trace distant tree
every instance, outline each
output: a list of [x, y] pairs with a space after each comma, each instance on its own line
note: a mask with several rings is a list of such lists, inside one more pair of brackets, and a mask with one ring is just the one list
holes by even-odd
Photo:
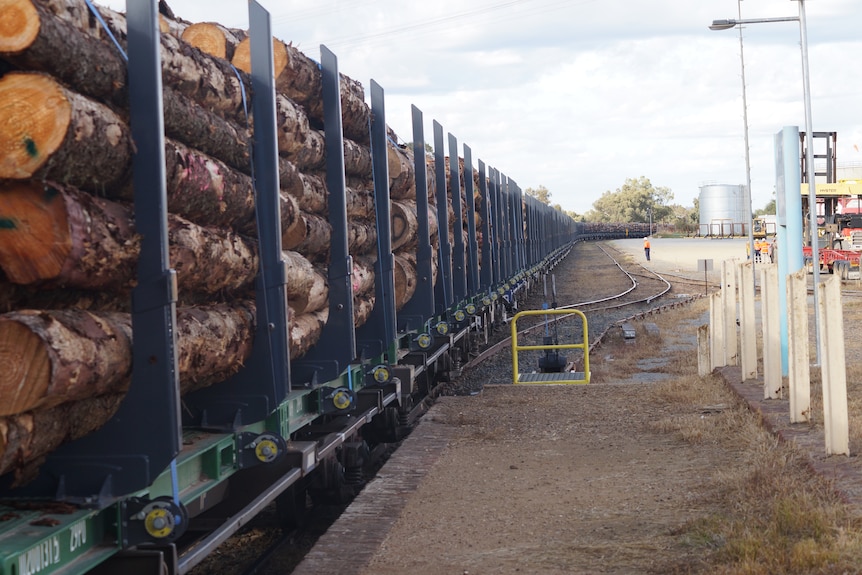
[[670, 221], [673, 225], [675, 230], [689, 235], [693, 234], [699, 229], [699, 220], [696, 207], [687, 208], [678, 204], [674, 204], [670, 206], [672, 213]]
[[624, 184], [614, 192], [608, 191], [604, 192], [600, 198], [593, 203], [593, 209], [585, 214], [586, 221], [596, 222], [649, 222], [651, 211], [653, 223], [667, 220], [673, 212], [668, 202], [674, 198], [670, 189], [666, 187], [655, 187], [648, 178], [641, 176], [639, 179], [627, 178]]
[[545, 186], [541, 185], [536, 188], [526, 188], [525, 193], [530, 196], [547, 205], [550, 205], [551, 194]]
[[[433, 147], [430, 143], [426, 142], [424, 144], [424, 148], [426, 153], [430, 153], [434, 152]], [[413, 142], [409, 142], [405, 144], [405, 145], [407, 149], [412, 150], [413, 148]]]
[[766, 204], [764, 208], [762, 208], [755, 210], [755, 216], [766, 215], [776, 215], [776, 200], [772, 199]]

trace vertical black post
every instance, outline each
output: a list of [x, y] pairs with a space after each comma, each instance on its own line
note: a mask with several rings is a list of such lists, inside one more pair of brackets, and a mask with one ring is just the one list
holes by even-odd
[[473, 180], [473, 173], [471, 149], [464, 144], [464, 174], [467, 224], [468, 234], [467, 259], [467, 293], [474, 296], [479, 290], [479, 259], [477, 235], [475, 217], [476, 213]]
[[524, 220], [526, 228], [525, 245], [525, 255], [526, 253], [525, 267], [530, 268], [534, 262], [533, 252], [534, 246], [534, 232], [533, 217], [534, 213], [533, 204], [536, 200], [530, 196], [525, 194], [523, 198], [524, 204], [523, 208], [524, 212]]
[[284, 399], [290, 391], [289, 341], [286, 287], [287, 276], [282, 252], [275, 94], [271, 27], [269, 14], [258, 2], [249, 2], [250, 46], [251, 51], [254, 133], [252, 159], [254, 171], [255, 209], [258, 240], [259, 266], [255, 284], [256, 324], [252, 353], [239, 372], [226, 381], [187, 395], [184, 399], [186, 425], [223, 429], [234, 429], [266, 418]]
[[416, 185], [416, 196], [418, 227], [417, 268], [417, 284], [415, 293], [398, 314], [397, 320], [399, 331], [403, 332], [420, 329], [434, 314], [434, 293], [432, 271], [432, 250], [430, 241], [428, 191], [427, 186], [427, 171], [423, 121], [422, 113], [416, 106], [412, 106], [414, 166]]
[[164, 148], [160, 43], [155, 2], [127, 2], [130, 120], [135, 149], [133, 164], [134, 203], [137, 231], [141, 237], [136, 286], [132, 293], [133, 368], [129, 390], [114, 417], [98, 430], [49, 454], [37, 477], [13, 495], [44, 497], [101, 507], [113, 502], [116, 498], [148, 487], [179, 453], [181, 446], [180, 404], [175, 332], [177, 291], [175, 273], [169, 266]]
[[495, 283], [500, 284], [503, 280], [503, 275], [505, 271], [504, 261], [505, 257], [503, 252], [502, 203], [502, 192], [501, 188], [500, 173], [495, 167], [493, 170], [493, 193], [491, 198], [492, 204], [493, 220], [495, 229], [493, 233], [494, 239], [494, 253], [496, 257], [494, 261], [495, 279]]
[[489, 199], [488, 182], [486, 176], [486, 168], [483, 160], [478, 160], [479, 180], [479, 188], [481, 199], [480, 212], [482, 223], [481, 273], [481, 280], [480, 285], [482, 290], [486, 291], [490, 289], [494, 283], [493, 266], [493, 252], [492, 248], [493, 244], [491, 233], [491, 213]]
[[511, 196], [508, 177], [501, 173], [501, 194], [502, 198], [501, 205], [501, 216], [503, 247], [503, 280], [507, 281], [512, 277], [513, 261], [512, 234], [510, 217], [511, 209]]
[[465, 248], [463, 234], [463, 214], [460, 190], [460, 171], [456, 138], [450, 132], [448, 135], [450, 172], [449, 177], [449, 188], [453, 209], [453, 267], [453, 293], [455, 302], [459, 302], [465, 299], [467, 294], [465, 255]]
[[453, 294], [451, 250], [448, 234], [449, 227], [447, 197], [446, 191], [444, 147], [442, 126], [436, 120], [433, 122], [437, 213], [438, 217], [438, 237], [439, 275], [435, 290], [436, 313], [440, 315], [446, 312], [453, 302]]
[[[376, 82], [371, 80], [372, 123], [371, 128], [371, 145], [377, 239], [377, 261], [375, 265], [375, 305], [367, 322], [357, 330], [357, 343], [367, 357], [375, 357], [384, 352], [389, 352], [395, 341], [394, 259], [391, 246], [391, 225], [387, 139], [383, 88]], [[390, 363], [396, 363], [397, 358], [387, 357]]]
[[341, 373], [356, 356], [356, 339], [354, 327], [354, 311], [351, 282], [352, 260], [348, 250], [346, 194], [343, 147], [342, 116], [337, 58], [329, 49], [321, 45], [322, 94], [323, 100], [326, 155], [326, 178], [329, 197], [328, 201], [329, 219], [332, 230], [329, 268], [328, 272], [329, 292], [329, 313], [328, 320], [316, 345], [301, 359], [293, 362], [293, 383], [311, 386], [333, 380]]
[[[100, 434], [119, 448], [105, 453], [125, 452], [146, 454], [146, 473], [129, 475], [122, 482], [115, 475], [114, 485], [118, 492], [123, 493], [149, 485], [179, 452], [181, 445], [178, 373], [176, 353], [176, 282], [174, 270], [169, 268], [164, 143], [160, 39], [155, 2], [127, 2], [129, 69], [129, 89], [132, 136], [137, 148], [133, 164], [136, 228], [142, 239], [138, 267], [138, 284], [132, 293], [133, 372], [130, 390], [117, 414]], [[123, 434], [118, 437], [110, 429]]]
[[515, 244], [515, 273], [520, 272], [523, 268], [523, 257], [524, 237], [521, 190], [517, 183], [513, 182], [513, 214], [512, 221]]

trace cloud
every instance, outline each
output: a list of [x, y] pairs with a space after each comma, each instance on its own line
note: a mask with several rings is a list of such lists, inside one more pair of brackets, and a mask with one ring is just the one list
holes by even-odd
[[[584, 213], [604, 191], [617, 189], [629, 177], [647, 176], [655, 185], [672, 188], [676, 202], [690, 206], [704, 183], [745, 183], [745, 158], [738, 30], [712, 32], [706, 27], [714, 19], [736, 17], [739, 4], [733, 0], [696, 1], [686, 0], [499, 0], [415, 2], [384, 0], [262, 0], [272, 15], [273, 33], [319, 60], [319, 44], [324, 43], [338, 55], [340, 71], [366, 85], [373, 77], [386, 91], [387, 121], [404, 141], [412, 140], [410, 104], [424, 111], [426, 141], [430, 141], [432, 119], [472, 148], [474, 164], [479, 158], [515, 179], [524, 188], [545, 185], [563, 207]], [[774, 182], [773, 135], [785, 125], [804, 126], [798, 23], [750, 24], [743, 29], [753, 202], [756, 209], [771, 200]], [[862, 80], [851, 64], [862, 49], [858, 26], [862, 19], [862, 3], [857, 0], [806, 1], [814, 130], [838, 132], [838, 163], [862, 162]], [[230, 26], [246, 27], [245, 4], [230, 0], [174, 0], [169, 3], [178, 15], [189, 20], [215, 20]], [[798, 3], [785, 0], [742, 1], [743, 19], [798, 15]]]

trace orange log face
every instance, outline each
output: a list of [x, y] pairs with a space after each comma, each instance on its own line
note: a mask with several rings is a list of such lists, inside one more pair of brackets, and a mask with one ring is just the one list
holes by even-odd
[[5, 152], [0, 160], [0, 179], [28, 179], [34, 176], [62, 146], [72, 123], [73, 107], [64, 89], [50, 77], [36, 74], [13, 73], [0, 78], [0, 127], [0, 148]]

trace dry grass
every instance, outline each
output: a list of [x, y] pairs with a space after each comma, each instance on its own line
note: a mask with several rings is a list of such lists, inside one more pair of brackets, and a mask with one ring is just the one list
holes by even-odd
[[[853, 515], [825, 479], [812, 473], [806, 455], [792, 444], [784, 443], [763, 428], [759, 420], [717, 376], [698, 377], [696, 353], [681, 346], [668, 345], [670, 338], [682, 330], [675, 328], [685, 322], [695, 322], [703, 313], [704, 301], [689, 308], [649, 318], [661, 327], [660, 341], [649, 340], [639, 329], [635, 343], [626, 343], [621, 336], [608, 338], [598, 353], [613, 360], [596, 366], [594, 373], [604, 380], [637, 372], [637, 360], [655, 355], [658, 348], [671, 357], [661, 371], [673, 377], [651, 386], [650, 400], [661, 406], [663, 416], [651, 425], [657, 432], [672, 434], [691, 444], [717, 444], [738, 453], [738, 465], [717, 470], [715, 476], [703, 478], [713, 512], [685, 524], [675, 533], [681, 546], [701, 555], [700, 564], [666, 565], [655, 572], [760, 575], [808, 573], [828, 574], [862, 573], [862, 518]], [[851, 448], [862, 445], [862, 366], [850, 362], [847, 369], [849, 406], [851, 417]], [[811, 425], [822, 425], [821, 383], [818, 370], [812, 370], [812, 411], [817, 415]], [[862, 304], [853, 306], [847, 316], [862, 319]], [[848, 357], [852, 353], [848, 342]]]

